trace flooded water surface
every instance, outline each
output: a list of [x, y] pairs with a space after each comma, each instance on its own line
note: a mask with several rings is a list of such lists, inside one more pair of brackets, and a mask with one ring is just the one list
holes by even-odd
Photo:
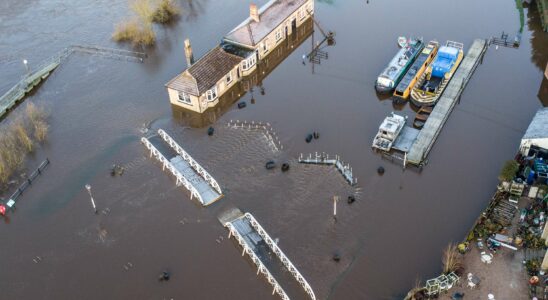
[[[441, 272], [441, 253], [448, 243], [461, 240], [493, 194], [503, 161], [512, 158], [535, 111], [542, 106], [543, 72], [548, 60], [548, 34], [541, 32], [536, 11], [526, 8], [522, 45], [517, 49], [490, 47], [435, 144], [422, 171], [405, 170], [371, 151], [371, 143], [381, 121], [393, 110], [412, 118], [415, 112], [407, 105], [394, 106], [389, 98], [376, 95], [373, 82], [397, 50], [397, 36], [422, 36], [424, 40], [459, 41], [468, 49], [474, 39], [498, 36], [504, 30], [512, 35], [521, 27], [515, 1], [485, 0], [356, 1], [315, 0], [315, 17], [323, 29], [336, 32], [336, 45], [324, 49], [330, 56], [314, 67], [302, 64], [302, 55], [311, 51], [311, 33], [301, 35], [291, 51], [280, 53], [280, 59], [249, 83], [256, 88], [239, 91], [248, 107], [238, 110], [235, 98], [201, 116], [171, 109], [164, 84], [186, 67], [183, 40], [190, 37], [196, 58], [217, 45], [223, 36], [247, 17], [249, 9], [247, 1], [179, 0], [184, 13], [176, 23], [156, 28], [157, 46], [145, 50], [149, 56], [143, 64], [78, 53], [72, 55], [26, 100], [44, 104], [49, 110], [50, 133], [48, 141], [27, 158], [29, 171], [47, 156], [52, 163], [17, 203], [17, 210], [0, 223], [0, 299], [276, 299], [269, 284], [231, 238], [216, 217], [233, 206], [253, 214], [310, 283], [318, 299], [401, 299], [417, 278], [425, 281]], [[123, 48], [110, 40], [114, 24], [130, 16], [126, 0], [107, 1], [5, 0], [0, 5], [0, 94], [10, 89], [26, 71], [23, 59], [32, 67], [70, 45], [96, 45]], [[226, 196], [205, 209], [148, 155], [139, 139], [162, 127], [216, 178]], [[351, 188], [335, 168], [297, 164], [298, 155], [316, 152], [338, 155], [351, 165], [359, 183]], [[232, 127], [231, 119], [269, 123], [279, 140], [273, 143], [263, 131]], [[290, 171], [265, 170], [265, 161], [290, 162]], [[85, 185], [89, 184], [100, 213], [94, 215]], [[125, 167], [124, 175], [112, 177], [109, 168], [116, 163]], [[340, 195], [336, 223], [332, 216], [332, 196]], [[287, 284], [296, 299], [307, 297], [295, 285]], [[166, 269], [172, 274], [170, 281], [158, 282], [158, 275]], [[316, 130], [321, 137], [306, 144], [305, 137]], [[349, 206], [346, 196], [355, 194], [356, 202]], [[213, 137], [206, 134], [209, 124], [216, 128]], [[376, 171], [380, 165], [387, 171], [380, 177]], [[314, 41], [323, 38], [316, 26]], [[334, 253], [340, 253], [340, 262], [331, 260]]]

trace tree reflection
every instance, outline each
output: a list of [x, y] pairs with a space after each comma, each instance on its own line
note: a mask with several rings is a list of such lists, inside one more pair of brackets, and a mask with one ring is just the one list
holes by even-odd
[[530, 5], [527, 15], [528, 15], [528, 25], [531, 32], [531, 60], [544, 74], [544, 71], [548, 62], [548, 52], [545, 50], [548, 49], [548, 35], [542, 30], [541, 26], [541, 22], [540, 17], [536, 5]]

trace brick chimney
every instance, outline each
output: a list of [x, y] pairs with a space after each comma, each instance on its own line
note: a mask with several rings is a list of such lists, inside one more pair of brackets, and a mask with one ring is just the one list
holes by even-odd
[[187, 66], [190, 67], [194, 62], [194, 60], [192, 48], [189, 39], [185, 39], [184, 42], [185, 58], [186, 56]]
[[256, 22], [260, 22], [260, 19], [258, 9], [256, 5], [257, 4], [252, 3], [251, 5], [250, 3], [250, 18]]

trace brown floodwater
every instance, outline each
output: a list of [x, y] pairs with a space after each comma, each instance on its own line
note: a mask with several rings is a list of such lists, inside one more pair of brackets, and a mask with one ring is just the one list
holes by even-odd
[[[394, 110], [413, 116], [408, 105], [394, 107], [389, 99], [377, 97], [373, 87], [376, 77], [397, 50], [396, 37], [406, 35], [463, 42], [467, 50], [474, 39], [499, 35], [504, 30], [512, 35], [519, 29], [519, 16], [514, 1], [487, 0], [353, 1], [316, 1], [316, 17], [324, 29], [336, 31], [336, 46], [326, 48], [330, 56], [311, 72], [311, 65], [302, 66], [301, 56], [310, 51], [311, 40], [306, 38], [260, 81], [264, 90], [242, 91], [245, 110], [229, 104], [202, 118], [171, 109], [164, 84], [185, 68], [183, 40], [190, 37], [196, 58], [204, 54], [248, 15], [248, 1], [184, 0], [184, 15], [174, 24], [157, 28], [157, 46], [146, 50], [150, 57], [142, 64], [73, 53], [26, 101], [42, 102], [51, 113], [49, 141], [28, 157], [28, 168], [34, 168], [46, 156], [52, 163], [18, 202], [16, 211], [0, 222], [0, 299], [278, 299], [236, 243], [226, 238], [227, 233], [216, 217], [231, 206], [252, 213], [271, 234], [312, 286], [319, 299], [401, 299], [417, 278], [425, 281], [441, 272], [441, 252], [447, 244], [462, 239], [495, 190], [497, 173], [505, 160], [512, 158], [532, 116], [546, 98], [542, 74], [548, 60], [548, 34], [541, 32], [536, 11], [526, 9], [522, 44], [519, 49], [490, 47], [429, 155], [429, 164], [419, 173], [385, 161], [369, 148], [382, 118]], [[31, 68], [72, 43], [120, 47], [110, 40], [114, 24], [128, 16], [126, 0], [92, 0], [70, 1], [38, 0], [5, 0], [0, 3], [0, 94], [8, 90], [26, 71], [22, 59], [27, 59]], [[164, 128], [218, 180], [226, 196], [210, 207], [201, 207], [148, 155], [139, 140], [146, 128]], [[352, 166], [359, 185], [351, 189], [334, 168], [297, 165], [298, 154], [317, 151], [339, 155]], [[270, 122], [284, 149], [271, 145], [262, 132], [228, 127], [229, 120]], [[345, 197], [355, 193], [356, 204], [339, 203], [337, 223], [332, 222], [332, 196]], [[264, 170], [264, 162], [271, 159], [291, 162], [289, 173]], [[122, 177], [111, 177], [109, 169], [115, 162], [127, 167]], [[100, 213], [94, 214], [84, 185], [89, 183]], [[167, 268], [173, 276], [169, 282], [158, 282], [158, 274]], [[303, 138], [314, 129], [321, 137], [308, 145]], [[208, 123], [217, 128], [212, 138], [205, 135]], [[342, 255], [338, 264], [330, 259], [335, 251]], [[387, 169], [383, 177], [376, 174], [378, 165]], [[289, 282], [292, 295], [303, 298]]]

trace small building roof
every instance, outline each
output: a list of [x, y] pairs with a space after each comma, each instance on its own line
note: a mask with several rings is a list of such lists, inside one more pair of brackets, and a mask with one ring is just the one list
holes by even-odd
[[548, 107], [546, 107], [538, 110], [533, 118], [522, 139], [522, 140], [527, 139], [533, 139], [548, 138]]
[[219, 45], [208, 52], [189, 68], [171, 80], [166, 85], [167, 87], [175, 90], [180, 91], [197, 96], [200, 96], [216, 84], [219, 80], [225, 76], [238, 64], [244, 59], [242, 57], [226, 52]]
[[260, 18], [260, 22], [256, 22], [249, 17], [225, 36], [225, 40], [231, 41], [241, 45], [244, 45], [252, 48], [263, 39], [293, 13], [304, 4], [308, 1], [306, 0], [271, 0], [260, 8], [258, 12]]

